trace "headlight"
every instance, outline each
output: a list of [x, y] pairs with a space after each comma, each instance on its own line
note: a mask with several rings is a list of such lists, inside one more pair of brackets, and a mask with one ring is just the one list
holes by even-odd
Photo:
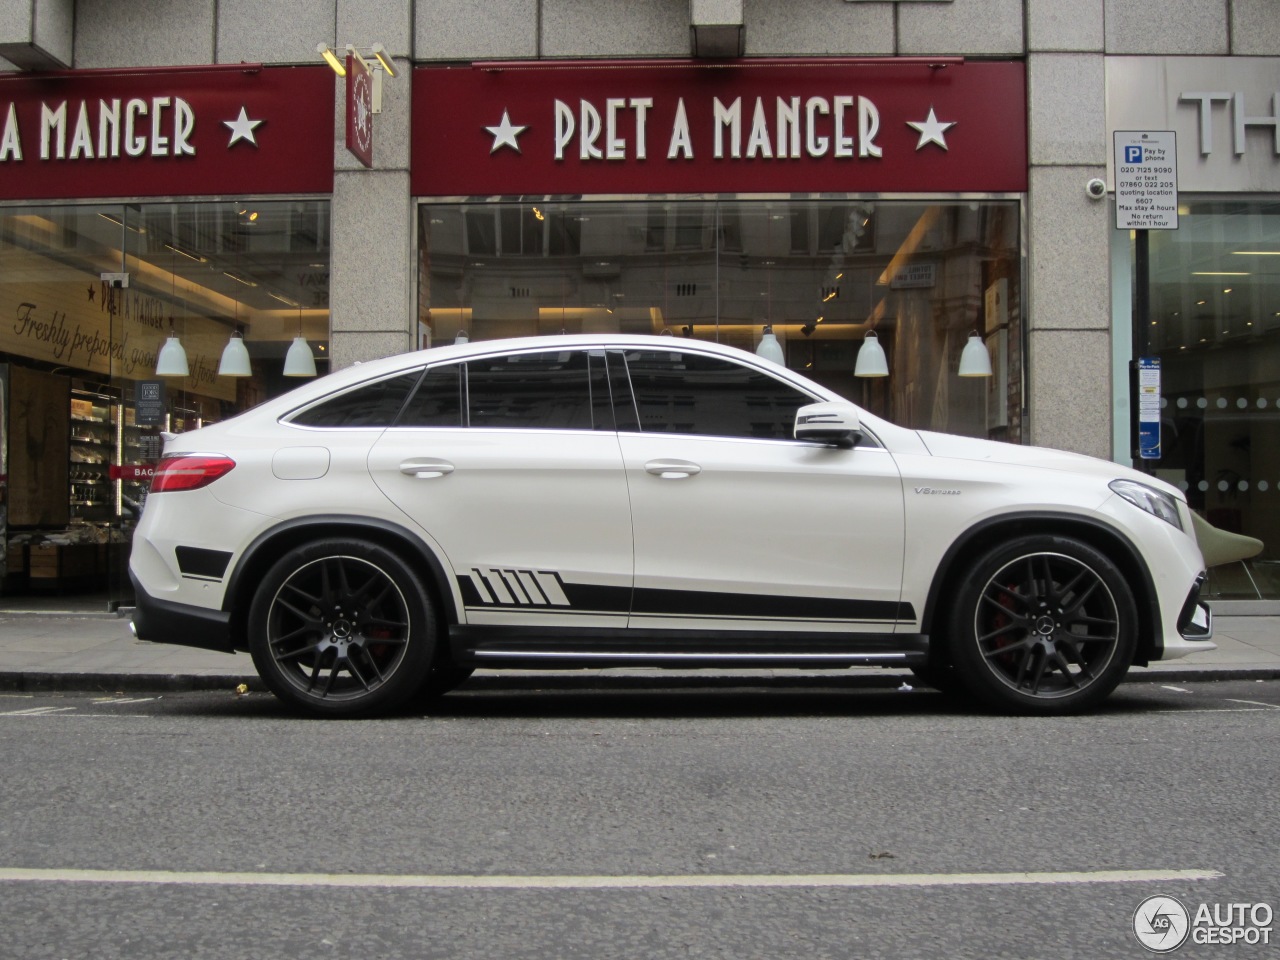
[[1109, 484], [1110, 489], [1125, 500], [1145, 511], [1169, 523], [1180, 530], [1184, 529], [1176, 499], [1170, 495], [1135, 481], [1118, 479]]

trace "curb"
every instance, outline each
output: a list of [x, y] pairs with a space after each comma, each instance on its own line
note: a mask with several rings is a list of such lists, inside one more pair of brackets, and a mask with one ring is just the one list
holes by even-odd
[[239, 684], [246, 684], [253, 690], [264, 690], [257, 675], [234, 676], [230, 675], [107, 673], [87, 674], [31, 671], [0, 672], [0, 691], [26, 693], [78, 692], [99, 693], [193, 692], [198, 691], [234, 690]]
[[[543, 690], [588, 690], [601, 685], [611, 689], [639, 690], [762, 687], [783, 689], [810, 688], [820, 685], [857, 689], [898, 688], [905, 680], [915, 686], [928, 687], [906, 671], [886, 671], [882, 673], [838, 676], [809, 673], [793, 676], [734, 675], [721, 673], [699, 676], [683, 673], [667, 676], [629, 674], [580, 676], [560, 672], [537, 676], [526, 673], [503, 675], [497, 672], [471, 677], [461, 689], [473, 691], [486, 690], [538, 691]], [[200, 692], [233, 690], [243, 683], [253, 692], [266, 692], [258, 675], [107, 673], [82, 673], [35, 671], [0, 672], [0, 691], [27, 693], [79, 692], [102, 693], [125, 692]], [[1280, 679], [1280, 667], [1203, 667], [1127, 673], [1123, 683], [1191, 682]]]

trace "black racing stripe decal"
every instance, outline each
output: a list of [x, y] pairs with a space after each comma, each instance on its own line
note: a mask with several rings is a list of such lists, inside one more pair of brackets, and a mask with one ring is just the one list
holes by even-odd
[[916, 616], [912, 604], [890, 601], [763, 595], [720, 592], [647, 589], [567, 583], [554, 571], [505, 568], [475, 568], [457, 579], [465, 607], [477, 609], [537, 609], [544, 612], [626, 614], [649, 617], [677, 617], [707, 619], [764, 619], [800, 622], [915, 622]]
[[914, 620], [914, 612], [910, 604], [888, 601], [764, 595], [661, 589], [636, 589], [633, 613], [640, 615], [656, 615], [693, 616], [726, 619], [753, 618], [800, 620], [888, 621]]
[[548, 612], [593, 612], [626, 615], [631, 611], [631, 588], [567, 583], [554, 571], [494, 567], [490, 568], [474, 568], [467, 574], [457, 578], [464, 604], [469, 608], [492, 609], [537, 609]]

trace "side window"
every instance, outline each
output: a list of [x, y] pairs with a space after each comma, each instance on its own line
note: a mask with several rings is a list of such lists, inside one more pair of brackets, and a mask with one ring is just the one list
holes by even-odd
[[468, 361], [466, 365], [466, 391], [468, 399], [469, 427], [593, 430], [613, 430], [603, 355], [591, 356], [585, 350], [574, 350], [500, 356]]
[[455, 363], [429, 368], [419, 383], [415, 392], [396, 422], [397, 427], [463, 427], [464, 392], [463, 365]]
[[730, 361], [698, 354], [661, 351], [635, 351], [627, 353], [627, 364], [640, 422], [639, 431], [769, 439], [793, 439], [795, 413], [800, 408], [814, 399], [791, 386], [764, 373]]
[[318, 402], [292, 416], [289, 422], [299, 425], [317, 427], [388, 427], [394, 422], [410, 391], [421, 375], [421, 370], [415, 370], [408, 373], [367, 384]]

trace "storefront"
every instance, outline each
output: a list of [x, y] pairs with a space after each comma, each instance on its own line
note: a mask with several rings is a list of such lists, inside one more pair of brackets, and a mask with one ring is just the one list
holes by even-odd
[[[1264, 551], [1254, 559], [1210, 568], [1209, 596], [1229, 600], [1280, 600], [1280, 94], [1280, 59], [1113, 57], [1107, 59], [1107, 129], [1174, 131], [1177, 142], [1179, 202], [1177, 230], [1150, 231], [1147, 282], [1134, 269], [1135, 236], [1113, 230], [1112, 282], [1115, 293], [1117, 410], [1132, 409], [1124, 370], [1133, 358], [1158, 359], [1162, 373], [1160, 456], [1136, 461], [1138, 466], [1183, 488], [1193, 508], [1218, 527], [1263, 540]], [[1130, 456], [1129, 416], [1119, 415], [1116, 442], [1117, 460]], [[1135, 324], [1132, 304], [1138, 295], [1148, 298], [1146, 320]]]
[[[965, 62], [958, 58], [851, 60], [476, 63], [414, 70], [412, 190], [418, 201], [419, 325], [421, 343], [567, 332], [637, 332], [710, 339], [755, 350], [768, 330], [780, 340], [786, 364], [904, 425], [1021, 442], [1025, 439], [1023, 206], [1027, 184], [1025, 69], [1021, 62]], [[854, 376], [866, 344], [879, 345], [887, 357], [879, 376]], [[965, 346], [980, 348], [984, 362], [962, 371]]]
[[7, 562], [3, 592], [89, 592], [111, 603], [126, 602], [128, 541], [165, 431], [177, 432], [223, 418], [290, 387], [290, 376], [324, 373], [329, 335], [329, 199], [333, 186], [333, 82], [329, 69], [242, 66], [80, 72], [0, 79], [0, 452], [3, 481], [0, 527]]

